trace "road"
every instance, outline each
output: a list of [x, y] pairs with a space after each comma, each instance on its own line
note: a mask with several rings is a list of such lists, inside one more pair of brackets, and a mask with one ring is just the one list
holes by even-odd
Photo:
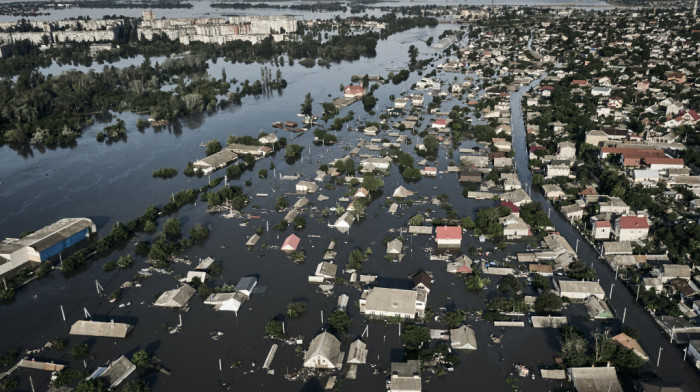
[[[669, 342], [669, 338], [664, 335], [648, 313], [635, 299], [633, 295], [625, 286], [623, 282], [615, 280], [615, 273], [607, 264], [600, 262], [598, 253], [583, 237], [552, 205], [539, 190], [531, 190], [530, 195], [533, 201], [540, 203], [546, 211], [551, 208], [552, 212], [550, 218], [556, 228], [572, 247], [575, 247], [578, 240], [578, 257], [587, 263], [593, 265], [598, 276], [602, 287], [609, 296], [612, 283], [612, 298], [608, 301], [611, 307], [617, 315], [622, 315], [626, 308], [625, 325], [630, 326], [640, 331], [639, 343], [650, 358], [650, 364], [659, 377], [667, 381], [683, 382], [689, 390], [700, 391], [700, 374], [688, 363], [683, 361], [683, 351]], [[522, 96], [530, 87], [539, 84], [541, 77], [511, 95], [511, 109], [513, 144], [516, 154], [517, 173], [524, 189], [530, 190], [532, 184], [532, 175], [528, 168], [528, 154], [526, 142], [526, 135], [522, 112], [521, 101]], [[660, 365], [656, 366], [657, 359], [661, 348]]]

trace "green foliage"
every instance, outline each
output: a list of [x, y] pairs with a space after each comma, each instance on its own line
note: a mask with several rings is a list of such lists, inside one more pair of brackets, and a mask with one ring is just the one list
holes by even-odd
[[119, 257], [119, 258], [116, 263], [119, 268], [122, 269], [126, 268], [134, 264], [135, 260], [131, 254], [127, 254], [127, 255]]
[[286, 313], [288, 317], [293, 318], [297, 318], [303, 316], [307, 312], [308, 308], [308, 303], [305, 301], [294, 301], [289, 303], [288, 304]]
[[18, 387], [19, 383], [17, 378], [11, 377], [6, 377], [1, 380], [0, 381], [0, 391], [12, 391], [16, 389]]
[[151, 220], [145, 222], [143, 230], [144, 230], [144, 232], [151, 234], [155, 232], [157, 227], [156, 222]]
[[512, 274], [508, 274], [502, 279], [498, 286], [499, 291], [506, 294], [515, 294], [522, 290], [522, 286], [520, 281]]
[[209, 234], [209, 230], [207, 228], [203, 227], [201, 223], [196, 223], [190, 230], [190, 236], [191, 240], [195, 243], [200, 243], [204, 241], [208, 238]]
[[563, 307], [563, 302], [561, 298], [555, 293], [551, 291], [546, 291], [536, 299], [535, 304], [535, 311], [539, 314], [550, 314], [558, 311]]
[[520, 216], [526, 223], [530, 224], [533, 228], [537, 229], [546, 227], [553, 226], [551, 220], [547, 217], [547, 213], [542, 208], [541, 204], [535, 202], [525, 203], [520, 208]]
[[276, 200], [275, 208], [279, 211], [284, 209], [288, 207], [289, 206], [289, 202], [288, 201], [284, 195], [280, 195]]
[[209, 140], [205, 145], [205, 152], [207, 156], [209, 156], [221, 151], [222, 147], [220, 142], [217, 140]]
[[124, 385], [126, 386], [122, 388], [121, 392], [150, 392], [150, 388], [147, 383], [141, 380], [134, 380]]
[[536, 289], [547, 290], [552, 288], [551, 280], [547, 277], [539, 274], [535, 274], [532, 278], [532, 286]]
[[384, 186], [384, 181], [380, 178], [375, 177], [369, 174], [368, 174], [363, 178], [362, 185], [365, 189], [366, 189], [371, 192], [375, 192], [380, 189]]
[[353, 249], [350, 254], [349, 258], [348, 267], [350, 269], [360, 270], [362, 266], [364, 259], [363, 252], [359, 249]]
[[477, 268], [475, 268], [472, 275], [467, 276], [465, 279], [465, 287], [469, 290], [475, 291], [476, 290], [482, 290], [486, 286], [490, 285], [490, 279], [486, 277], [481, 277], [481, 271]]
[[275, 338], [282, 338], [286, 336], [286, 335], [283, 331], [282, 321], [276, 319], [272, 319], [266, 323], [265, 328], [265, 335]]
[[258, 177], [263, 179], [267, 178], [268, 174], [268, 173], [267, 169], [260, 169], [257, 175], [258, 175]]
[[574, 327], [564, 327], [562, 330], [562, 347], [561, 356], [569, 367], [576, 367], [585, 366], [589, 363], [588, 348], [588, 344], [578, 330]]
[[459, 309], [454, 310], [446, 313], [445, 315], [444, 322], [446, 327], [452, 329], [458, 328], [466, 319], [466, 315], [463, 311]]
[[91, 379], [81, 380], [78, 384], [75, 390], [77, 392], [106, 392], [108, 389], [104, 381], [100, 378]]
[[527, 312], [529, 309], [525, 302], [523, 296], [515, 296], [511, 297], [494, 297], [489, 300], [486, 306], [488, 310], [496, 312]]
[[52, 383], [54, 387], [59, 388], [68, 384], [76, 380], [84, 379], [85, 377], [89, 376], [90, 373], [84, 370], [80, 370], [69, 367], [67, 367], [57, 373], [57, 377]]
[[290, 144], [292, 145], [287, 145], [285, 148], [285, 157], [289, 159], [294, 159], [299, 157], [304, 148], [304, 147], [297, 144]]
[[402, 176], [407, 180], [416, 180], [421, 178], [422, 176], [420, 170], [416, 168], [412, 168], [408, 167], [408, 168], [404, 169], [402, 173]]
[[181, 227], [179, 219], [175, 217], [169, 217], [166, 221], [163, 227], [163, 231], [168, 237], [172, 238], [176, 238], [181, 236]]
[[306, 224], [306, 219], [303, 217], [305, 216], [297, 215], [292, 221], [292, 225], [297, 229], [301, 229], [305, 228]]
[[155, 178], [159, 178], [168, 179], [176, 176], [177, 174], [177, 169], [175, 168], [164, 168], [162, 167], [157, 170], [152, 172], [152, 176]]
[[108, 272], [110, 272], [116, 269], [117, 267], [116, 262], [112, 261], [108, 261], [103, 264], [103, 271]]
[[313, 99], [310, 93], [307, 93], [304, 101], [301, 105], [301, 113], [307, 115], [311, 115], [312, 113], [312, 105], [314, 100]]
[[71, 348], [70, 352], [71, 356], [75, 359], [81, 359], [86, 358], [89, 354], [89, 349], [87, 344], [79, 344]]
[[569, 264], [567, 273], [568, 277], [574, 280], [594, 280], [597, 278], [593, 267], [587, 265], [581, 260], [577, 260]]
[[146, 368], [149, 367], [150, 363], [150, 358], [149, 354], [144, 350], [142, 349], [138, 351], [132, 356], [132, 357], [131, 361], [137, 366], [142, 368]]
[[350, 317], [346, 312], [339, 310], [335, 310], [328, 318], [328, 322], [330, 327], [337, 331], [345, 332], [351, 327], [352, 321]]
[[506, 207], [494, 207], [490, 208], [484, 208], [477, 211], [477, 215], [475, 221], [475, 235], [483, 234], [488, 236], [497, 237], [503, 236], [503, 226], [498, 221], [499, 218], [510, 214], [510, 210]]
[[0, 367], [6, 367], [14, 364], [18, 358], [19, 352], [18, 350], [10, 350], [0, 356]]
[[419, 226], [423, 224], [424, 220], [424, 219], [423, 215], [419, 214], [417, 214], [415, 215], [409, 219], [409, 225], [415, 226]]
[[429, 344], [431, 339], [429, 330], [427, 327], [414, 325], [407, 325], [404, 330], [401, 336], [403, 343], [406, 348], [407, 352], [418, 352], [419, 349], [423, 347], [424, 344]]

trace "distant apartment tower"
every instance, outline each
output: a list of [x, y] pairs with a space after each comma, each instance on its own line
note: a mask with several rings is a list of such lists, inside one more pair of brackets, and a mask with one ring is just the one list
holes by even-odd
[[153, 10], [149, 10], [151, 9], [143, 11], [142, 16], [144, 21], [151, 21], [155, 19], [154, 13]]

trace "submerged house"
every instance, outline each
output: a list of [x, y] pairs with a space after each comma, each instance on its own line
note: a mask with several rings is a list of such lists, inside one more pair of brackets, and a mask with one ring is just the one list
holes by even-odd
[[422, 382], [421, 378], [420, 365], [418, 360], [409, 360], [406, 362], [392, 362], [391, 365], [390, 390], [393, 392], [418, 392], [422, 391]]
[[396, 317], [407, 320], [411, 320], [415, 319], [417, 313], [421, 314], [425, 311], [427, 299], [428, 291], [424, 290], [410, 290], [376, 287], [363, 291], [360, 301], [360, 312], [367, 316], [382, 317]]
[[300, 242], [300, 238], [292, 232], [285, 240], [280, 248], [282, 251], [289, 252], [295, 251], [297, 249]]
[[341, 368], [345, 353], [340, 351], [341, 342], [334, 336], [327, 332], [322, 332], [312, 340], [304, 357], [304, 367], [316, 369], [337, 369]]
[[124, 356], [123, 355], [117, 359], [113, 361], [106, 367], [98, 367], [89, 377], [89, 379], [99, 379], [103, 380], [108, 388], [115, 388], [122, 382], [132, 373], [136, 370], [136, 365]]
[[462, 349], [477, 350], [477, 344], [474, 330], [470, 328], [465, 325], [463, 325], [458, 328], [450, 330], [451, 347], [454, 349]]
[[181, 307], [185, 306], [196, 291], [193, 287], [187, 284], [184, 284], [179, 288], [167, 291], [161, 294], [154, 304], [154, 306], [165, 307]]
[[89, 336], [104, 337], [121, 338], [125, 338], [127, 334], [132, 330], [132, 325], [124, 323], [115, 323], [114, 321], [106, 322], [102, 322], [87, 320], [81, 320], [76, 322], [72, 325], [69, 333], [70, 335]]
[[438, 226], [435, 231], [435, 237], [438, 248], [460, 248], [461, 244], [462, 236], [462, 230], [460, 226]]

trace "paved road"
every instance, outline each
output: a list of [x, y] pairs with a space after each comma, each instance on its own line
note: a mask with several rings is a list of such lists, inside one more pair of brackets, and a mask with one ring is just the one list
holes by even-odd
[[[612, 308], [618, 315], [622, 315], [626, 307], [625, 325], [633, 327], [640, 331], [639, 343], [650, 358], [650, 364], [659, 377], [667, 381], [684, 382], [689, 391], [700, 391], [700, 374], [688, 363], [683, 361], [683, 351], [669, 342], [669, 338], [664, 335], [648, 313], [636, 302], [632, 293], [624, 286], [623, 282], [615, 279], [615, 273], [607, 264], [598, 261], [598, 253], [583, 237], [563, 216], [559, 214], [541, 192], [532, 190], [530, 194], [533, 201], [541, 203], [546, 212], [550, 207], [552, 211], [550, 218], [557, 229], [573, 248], [578, 240], [578, 257], [588, 264], [593, 264], [601, 284], [607, 295], [610, 294], [611, 283], [615, 285], [612, 290], [612, 298], [609, 302]], [[525, 86], [511, 96], [511, 111], [513, 139], [519, 178], [525, 188], [529, 190], [532, 184], [532, 175], [528, 168], [528, 158], [521, 104], [522, 94], [530, 88]], [[661, 347], [661, 355], [660, 366], [656, 366], [657, 357]], [[530, 86], [538, 85], [541, 78], [533, 82]]]

